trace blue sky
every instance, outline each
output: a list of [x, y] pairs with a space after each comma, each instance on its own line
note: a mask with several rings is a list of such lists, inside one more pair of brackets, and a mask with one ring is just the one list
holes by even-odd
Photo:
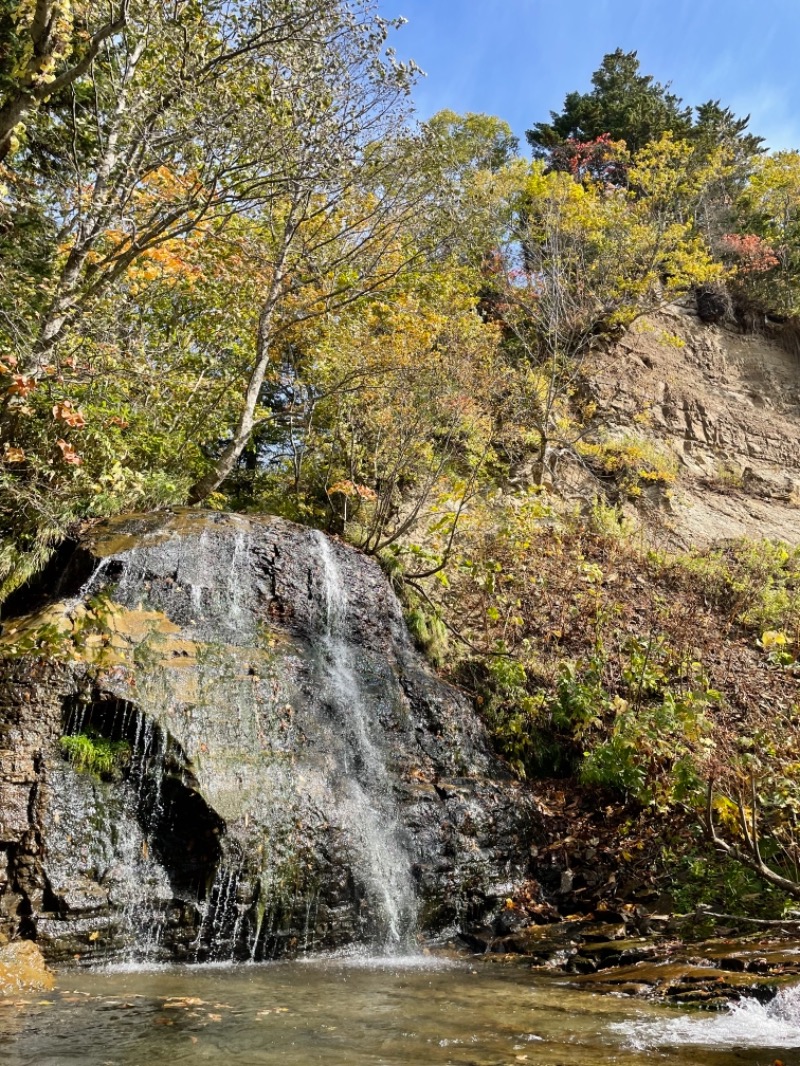
[[739, 114], [751, 114], [751, 129], [765, 138], [770, 148], [800, 148], [800, 0], [572, 0], [379, 0], [383, 15], [403, 15], [410, 21], [392, 41], [402, 58], [413, 57], [427, 74], [414, 93], [422, 118], [446, 107], [459, 112], [488, 112], [507, 119], [522, 141], [525, 129], [562, 105], [566, 91], [589, 89], [590, 78], [604, 54], [618, 48], [638, 51], [643, 70], [663, 82], [671, 81], [673, 90], [692, 105], [716, 97]]

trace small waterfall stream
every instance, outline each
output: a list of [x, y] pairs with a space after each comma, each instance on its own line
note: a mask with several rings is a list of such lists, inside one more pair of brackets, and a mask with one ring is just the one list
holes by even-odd
[[348, 594], [330, 540], [318, 530], [315, 535], [323, 583], [324, 608], [320, 638], [326, 693], [340, 735], [342, 764], [334, 786], [338, 792], [339, 812], [346, 835], [353, 849], [356, 872], [363, 881], [378, 927], [374, 932], [378, 947], [389, 953], [402, 949], [411, 940], [416, 926], [417, 902], [408, 853], [403, 843], [396, 803], [392, 794], [391, 776], [379, 731], [380, 727], [360, 680], [353, 647], [347, 638]]

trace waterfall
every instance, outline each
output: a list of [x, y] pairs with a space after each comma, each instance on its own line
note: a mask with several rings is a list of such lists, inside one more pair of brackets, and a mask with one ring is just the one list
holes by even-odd
[[[125, 703], [90, 704], [79, 700], [65, 709], [63, 736], [83, 735], [112, 742], [127, 742], [128, 748], [124, 763], [114, 770], [112, 780], [103, 780], [97, 772], [77, 772], [59, 759], [50, 767], [49, 786], [59, 814], [51, 840], [49, 879], [52, 890], [74, 894], [86, 891], [91, 871], [102, 871], [102, 883], [115, 910], [114, 937], [123, 942], [125, 962], [141, 961], [159, 957], [167, 910], [174, 895], [166, 872], [154, 852], [153, 839], [155, 827], [163, 813], [161, 791], [164, 768], [164, 738], [151, 720]], [[98, 897], [89, 890], [83, 905], [96, 905]], [[71, 846], [75, 839], [82, 841], [79, 848]]]
[[770, 1002], [764, 1003], [748, 998], [729, 1004], [726, 1009], [710, 1014], [703, 1012], [664, 1016], [660, 1018], [643, 1018], [610, 1024], [609, 1029], [624, 1038], [628, 1046], [639, 1051], [659, 1051], [680, 1047], [700, 1047], [709, 1053], [713, 1050], [734, 1049], [744, 1057], [744, 1049], [796, 1049], [800, 1044], [800, 988], [795, 985], [781, 988]]
[[378, 918], [377, 940], [384, 951], [393, 952], [407, 944], [416, 929], [417, 902], [408, 853], [404, 845], [384, 747], [374, 709], [359, 677], [355, 650], [347, 635], [348, 598], [344, 580], [329, 539], [319, 531], [314, 531], [323, 584], [323, 614], [320, 637], [321, 660], [326, 694], [338, 732], [340, 764], [334, 786], [338, 794], [338, 813], [354, 856], [354, 871], [363, 883], [369, 903]]
[[[498, 885], [528, 876], [528, 851], [509, 852], [541, 819], [517, 788], [497, 782], [481, 725], [462, 696], [430, 674], [403, 630], [401, 612], [375, 562], [321, 534], [270, 516], [248, 517], [191, 512], [131, 517], [93, 533], [64, 576], [69, 593], [83, 580], [78, 596], [45, 603], [49, 611], [71, 610], [83, 639], [74, 641], [69, 664], [56, 663], [60, 687], [43, 683], [34, 669], [26, 699], [0, 715], [0, 737], [10, 750], [23, 738], [25, 765], [32, 759], [28, 831], [18, 853], [36, 871], [19, 912], [25, 924], [4, 918], [5, 927], [35, 928], [39, 944], [55, 960], [227, 961], [341, 950], [354, 943], [395, 959], [412, 949], [418, 932], [451, 929], [463, 898], [471, 901], [463, 922], [478, 923], [496, 912]], [[7, 665], [18, 685], [17, 659]]]

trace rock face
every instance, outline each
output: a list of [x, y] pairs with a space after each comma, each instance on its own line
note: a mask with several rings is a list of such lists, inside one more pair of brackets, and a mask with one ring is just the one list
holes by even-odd
[[178, 958], [257, 958], [364, 942], [399, 951], [413, 936], [484, 926], [528, 875], [529, 848], [540, 835], [541, 817], [530, 796], [511, 781], [489, 751], [485, 734], [466, 698], [434, 677], [408, 640], [398, 603], [376, 563], [316, 532], [275, 519], [184, 512], [126, 518], [93, 531], [49, 576], [46, 595], [19, 597], [4, 622], [0, 730], [0, 933], [35, 937], [50, 960], [130, 956]]
[[628, 435], [645, 436], [678, 455], [681, 471], [665, 516], [667, 538], [677, 546], [704, 545], [726, 538], [766, 536], [794, 543], [800, 540], [800, 353], [796, 332], [788, 325], [763, 323], [757, 332], [744, 332], [729, 324], [720, 324], [701, 295], [699, 310], [691, 298], [640, 321], [628, 332], [597, 373], [597, 396], [606, 432], [615, 437]]

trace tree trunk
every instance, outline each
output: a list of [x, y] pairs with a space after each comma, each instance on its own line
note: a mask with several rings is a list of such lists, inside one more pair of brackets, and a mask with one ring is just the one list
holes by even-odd
[[273, 315], [280, 295], [283, 277], [283, 269], [278, 267], [259, 319], [256, 362], [248, 382], [244, 406], [232, 438], [207, 474], [192, 486], [187, 500], [193, 505], [202, 502], [217, 489], [233, 471], [239, 458], [249, 442], [255, 422], [255, 413], [261, 389], [272, 354], [270, 345]]

